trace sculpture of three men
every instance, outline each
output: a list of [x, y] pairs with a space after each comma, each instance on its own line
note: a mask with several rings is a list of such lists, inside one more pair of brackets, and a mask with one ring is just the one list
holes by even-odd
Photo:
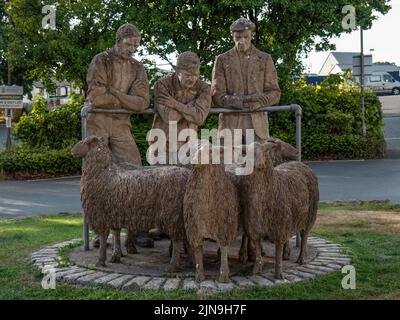
[[[184, 129], [197, 129], [206, 119], [212, 101], [214, 106], [255, 111], [262, 107], [274, 105], [280, 101], [280, 91], [275, 66], [270, 55], [260, 51], [252, 45], [251, 41], [255, 26], [250, 20], [240, 18], [233, 23], [230, 28], [235, 45], [231, 50], [216, 57], [213, 70], [211, 90], [205, 81], [200, 80], [200, 61], [195, 53], [185, 52], [178, 56], [175, 72], [157, 81], [154, 88], [156, 113], [154, 117], [153, 128], [162, 129], [168, 138], [168, 125], [170, 121], [177, 121], [178, 132]], [[138, 28], [128, 23], [121, 26], [117, 31], [115, 47], [95, 56], [90, 65], [87, 77], [88, 86], [87, 101], [96, 108], [117, 109], [124, 109], [140, 112], [145, 110], [149, 103], [149, 84], [143, 64], [131, 57], [139, 45], [141, 38]], [[88, 135], [104, 136], [109, 142], [115, 161], [141, 164], [139, 151], [130, 131], [131, 125], [128, 114], [91, 113], [87, 120], [87, 129]], [[256, 140], [261, 141], [269, 137], [267, 113], [255, 112], [251, 113], [219, 114], [219, 129], [242, 129], [244, 139], [245, 129], [254, 129]]]

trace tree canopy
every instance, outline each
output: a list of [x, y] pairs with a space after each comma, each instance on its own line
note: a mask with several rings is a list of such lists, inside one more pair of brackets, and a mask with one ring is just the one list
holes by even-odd
[[[353, 5], [356, 10], [356, 26], [362, 25], [366, 29], [370, 28], [378, 13], [386, 14], [390, 9], [389, 0], [336, 0], [326, 1], [304, 0], [156, 0], [58, 0], [56, 8], [56, 30], [42, 29], [42, 12], [43, 2], [39, 0], [8, 0], [5, 8], [11, 20], [6, 26], [3, 22], [1, 29], [5, 29], [8, 37], [6, 49], [7, 55], [14, 70], [22, 70], [25, 79], [34, 80], [41, 79], [47, 87], [51, 87], [52, 79], [71, 81], [85, 89], [85, 78], [88, 66], [94, 55], [112, 46], [115, 40], [115, 32], [122, 23], [131, 22], [139, 28], [142, 34], [142, 53], [155, 54], [166, 60], [170, 54], [191, 50], [197, 53], [203, 62], [201, 73], [210, 80], [212, 65], [215, 57], [233, 46], [229, 26], [236, 19], [242, 16], [249, 18], [256, 24], [257, 28], [253, 41], [256, 47], [271, 54], [276, 62], [281, 79], [300, 73], [301, 68], [300, 55], [308, 52], [315, 47], [318, 50], [335, 49], [329, 42], [332, 37], [352, 30], [344, 30], [342, 26], [343, 15], [342, 8], [346, 5]], [[0, 35], [0, 59], [2, 53]]]

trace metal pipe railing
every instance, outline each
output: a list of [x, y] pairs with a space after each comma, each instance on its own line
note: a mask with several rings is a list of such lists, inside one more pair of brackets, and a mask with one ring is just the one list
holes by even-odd
[[[294, 111], [296, 118], [296, 139], [297, 157], [297, 161], [301, 161], [301, 125], [302, 109], [300, 105], [296, 104], [291, 105], [263, 107], [257, 110], [251, 111], [248, 109], [241, 110], [237, 109], [219, 108], [210, 108], [209, 112], [210, 114], [229, 113], [241, 113], [264, 112]], [[93, 106], [85, 104], [81, 111], [82, 133], [82, 139], [86, 138], [86, 120], [89, 113], [101, 113], [124, 114], [151, 114], [155, 113], [155, 108], [149, 108], [141, 112], [135, 112], [130, 110], [122, 109], [106, 109], [94, 108]], [[89, 225], [87, 221], [86, 215], [84, 214], [83, 232], [84, 244], [84, 249], [89, 251]], [[298, 233], [296, 236], [296, 246], [299, 247], [300, 243], [300, 238]]]

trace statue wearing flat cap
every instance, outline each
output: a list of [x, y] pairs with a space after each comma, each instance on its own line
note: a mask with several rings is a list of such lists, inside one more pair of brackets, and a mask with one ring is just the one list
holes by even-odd
[[[208, 116], [211, 100], [210, 89], [209, 85], [200, 79], [200, 60], [196, 54], [192, 52], [184, 52], [177, 57], [176, 69], [174, 73], [158, 80], [155, 84], [154, 88], [155, 96], [155, 105], [156, 113], [154, 117], [152, 129], [159, 129], [163, 130], [167, 139], [167, 143], [164, 150], [157, 150], [160, 152], [165, 152], [166, 156], [166, 161], [171, 164], [171, 160], [168, 156], [171, 150], [168, 142], [169, 138], [169, 128], [171, 122], [176, 122], [178, 135], [184, 129], [191, 129], [197, 132], [198, 127], [202, 125]], [[179, 149], [185, 142], [183, 141], [178, 141], [176, 150], [172, 152], [178, 153]]]
[[[280, 98], [280, 88], [278, 82], [276, 70], [274, 63], [270, 55], [259, 50], [253, 46], [251, 42], [253, 33], [255, 30], [255, 24], [246, 18], [241, 18], [232, 23], [230, 29], [235, 44], [234, 48], [220, 55], [216, 58], [213, 70], [211, 94], [214, 107], [256, 110], [262, 107], [271, 106], [278, 103]], [[243, 129], [243, 141], [245, 144], [245, 129], [254, 129], [255, 133], [255, 140], [262, 142], [269, 138], [269, 133], [268, 118], [266, 113], [258, 112], [250, 113], [220, 114], [219, 121], [219, 129]]]
[[[100, 53], [94, 57], [89, 67], [87, 78], [88, 87], [87, 100], [93, 107], [104, 109], [124, 109], [134, 111], [142, 111], [149, 106], [149, 87], [147, 75], [145, 70], [143, 64], [131, 57], [139, 45], [141, 37], [137, 28], [131, 24], [127, 23], [121, 26], [117, 31], [116, 36], [116, 43], [113, 48], [107, 51]], [[109, 142], [113, 157], [116, 162], [129, 162], [140, 165], [141, 161], [140, 154], [130, 130], [131, 129], [130, 114], [122, 114], [90, 113], [87, 120], [87, 134], [103, 137]]]

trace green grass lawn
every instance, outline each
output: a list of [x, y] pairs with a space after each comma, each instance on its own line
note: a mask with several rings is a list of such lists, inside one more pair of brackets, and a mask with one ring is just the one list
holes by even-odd
[[82, 227], [82, 219], [79, 214], [65, 215], [51, 215], [11, 220], [0, 220], [0, 299], [203, 299], [207, 298], [222, 299], [400, 299], [400, 206], [389, 203], [367, 203], [363, 204], [331, 205], [321, 204], [318, 219], [312, 234], [341, 244], [351, 249], [351, 255], [356, 271], [356, 290], [345, 290], [340, 286], [343, 275], [339, 271], [312, 281], [291, 285], [285, 285], [270, 287], [254, 287], [206, 297], [198, 295], [194, 292], [186, 292], [178, 290], [167, 293], [160, 291], [144, 291], [129, 293], [117, 290], [73, 287], [57, 283], [56, 290], [44, 290], [41, 286], [42, 274], [30, 265], [30, 256], [32, 252], [44, 246], [62, 241], [81, 237]]

